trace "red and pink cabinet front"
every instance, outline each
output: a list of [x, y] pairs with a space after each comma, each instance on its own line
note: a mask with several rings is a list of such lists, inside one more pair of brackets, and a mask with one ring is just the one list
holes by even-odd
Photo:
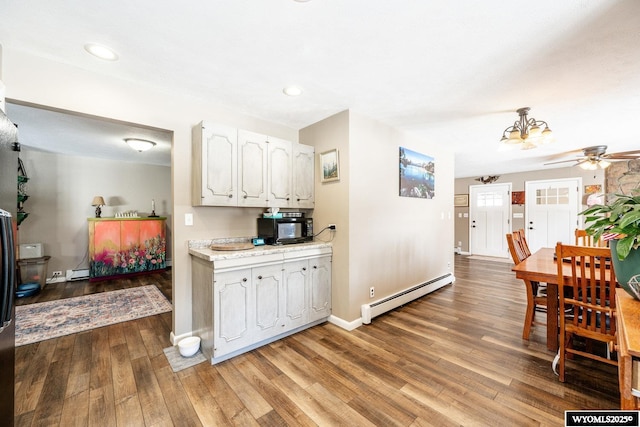
[[109, 279], [124, 275], [141, 274], [166, 269], [166, 239], [165, 224], [166, 218], [162, 217], [155, 218], [89, 218], [89, 257], [90, 281]]

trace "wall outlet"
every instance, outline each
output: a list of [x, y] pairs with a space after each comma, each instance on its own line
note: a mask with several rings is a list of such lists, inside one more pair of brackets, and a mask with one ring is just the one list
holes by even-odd
[[370, 298], [373, 298], [375, 294], [374, 289], [374, 287], [370, 287]]
[[62, 277], [62, 271], [53, 271], [52, 276], [52, 278]]

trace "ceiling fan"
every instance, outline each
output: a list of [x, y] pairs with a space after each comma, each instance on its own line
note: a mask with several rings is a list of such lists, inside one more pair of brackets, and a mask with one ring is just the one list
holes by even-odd
[[569, 162], [576, 162], [575, 166], [579, 166], [584, 169], [589, 170], [594, 170], [599, 168], [604, 169], [610, 165], [609, 160], [632, 160], [640, 158], [640, 150], [637, 150], [622, 152], [606, 154], [607, 146], [605, 145], [589, 146], [582, 149], [583, 155], [574, 159], [545, 163], [547, 165]]

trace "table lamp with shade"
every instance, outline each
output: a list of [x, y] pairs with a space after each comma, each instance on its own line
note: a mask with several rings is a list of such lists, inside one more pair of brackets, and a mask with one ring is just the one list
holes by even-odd
[[103, 197], [101, 196], [95, 196], [92, 201], [92, 206], [95, 206], [96, 208], [95, 212], [96, 218], [100, 218], [101, 216], [101, 206], [107, 205], [106, 204]]

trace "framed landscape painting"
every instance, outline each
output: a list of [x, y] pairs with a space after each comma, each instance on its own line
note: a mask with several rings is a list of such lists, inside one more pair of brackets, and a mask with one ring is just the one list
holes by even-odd
[[431, 199], [435, 197], [435, 161], [433, 157], [412, 151], [401, 146], [399, 149], [399, 196], [404, 197], [409, 197]]
[[339, 163], [338, 150], [333, 148], [332, 150], [326, 151], [320, 154], [321, 178], [321, 182], [326, 182], [335, 181], [339, 180]]

